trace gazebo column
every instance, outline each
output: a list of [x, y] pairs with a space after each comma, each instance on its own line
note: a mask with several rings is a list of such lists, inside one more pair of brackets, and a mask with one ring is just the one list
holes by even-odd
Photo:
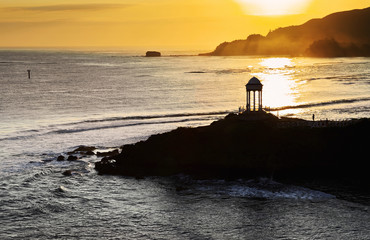
[[261, 111], [262, 107], [262, 92], [260, 91], [258, 91], [258, 111]]
[[250, 91], [250, 111], [253, 111], [253, 91]]
[[247, 91], [247, 104], [246, 109], [249, 113], [250, 109], [250, 91]]
[[262, 111], [262, 89], [260, 92], [260, 109], [258, 110]]
[[253, 92], [253, 99], [254, 97], [253, 104], [253, 111], [257, 110], [256, 109], [256, 104], [255, 103], [256, 99], [256, 95], [254, 90]]

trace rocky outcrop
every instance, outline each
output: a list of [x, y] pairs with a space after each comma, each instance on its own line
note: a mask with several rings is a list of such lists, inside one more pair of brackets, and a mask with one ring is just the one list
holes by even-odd
[[73, 155], [69, 155], [67, 159], [67, 161], [77, 161], [78, 159], [78, 157]]
[[161, 53], [156, 51], [147, 51], [146, 53], [146, 57], [160, 57], [161, 55]]
[[119, 154], [119, 150], [117, 149], [114, 150], [105, 152], [99, 152], [99, 151], [95, 154], [99, 157], [110, 157], [115, 156]]
[[279, 119], [272, 115], [263, 112], [238, 115], [230, 114], [224, 119], [214, 122], [209, 126], [193, 128], [179, 128], [170, 132], [154, 135], [145, 141], [123, 146], [121, 154], [110, 158], [105, 158], [94, 165], [99, 174], [117, 174], [138, 177], [152, 175], [168, 176], [181, 173], [203, 178], [213, 177], [232, 178], [240, 177], [251, 178], [260, 176], [273, 177], [278, 179], [323, 178], [339, 178], [346, 177], [350, 178], [367, 179], [367, 171], [369, 164], [366, 159], [367, 151], [367, 144], [366, 139], [370, 129], [369, 119], [352, 121], [344, 127], [331, 127], [313, 128], [306, 124], [290, 124], [295, 127], [280, 127], [282, 121], [288, 122], [303, 121], [303, 120], [289, 118]]
[[62, 173], [64, 176], [72, 176], [73, 174], [72, 175], [72, 170], [67, 170]]
[[70, 152], [67, 153], [70, 154], [77, 154], [92, 155], [94, 154], [93, 151], [96, 150], [96, 147], [90, 146], [80, 146], [74, 150]]

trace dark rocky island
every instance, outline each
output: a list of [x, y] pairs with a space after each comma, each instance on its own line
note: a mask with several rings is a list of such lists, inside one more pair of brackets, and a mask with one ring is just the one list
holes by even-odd
[[160, 57], [161, 55], [161, 53], [157, 51], [147, 51], [146, 53], [146, 57]]
[[370, 56], [370, 21], [370, 8], [334, 13], [321, 19], [313, 19], [301, 25], [279, 28], [270, 32], [265, 36], [257, 34], [250, 35], [246, 40], [237, 40], [220, 44], [213, 52], [199, 55], [213, 56], [250, 55], [282, 55], [297, 56], [320, 57], [345, 57]]
[[154, 135], [145, 141], [123, 146], [120, 154], [113, 157], [105, 157], [94, 165], [99, 174], [111, 174], [140, 177], [149, 176], [168, 176], [178, 174], [187, 174], [199, 178], [239, 178], [272, 177], [279, 180], [295, 181], [331, 179], [333, 181], [346, 181], [363, 186], [370, 183], [368, 175], [369, 165], [367, 148], [370, 125], [369, 119], [350, 120], [345, 122], [323, 121], [308, 121], [292, 118], [278, 118], [271, 114], [261, 111], [257, 112], [246, 112], [240, 115], [230, 114], [223, 119], [215, 122], [208, 126], [193, 128], [180, 128], [166, 133]]

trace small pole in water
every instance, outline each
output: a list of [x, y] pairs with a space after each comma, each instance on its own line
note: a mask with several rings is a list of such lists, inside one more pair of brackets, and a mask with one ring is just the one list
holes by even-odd
[[28, 74], [28, 79], [32, 78], [31, 77], [31, 70], [27, 70]]

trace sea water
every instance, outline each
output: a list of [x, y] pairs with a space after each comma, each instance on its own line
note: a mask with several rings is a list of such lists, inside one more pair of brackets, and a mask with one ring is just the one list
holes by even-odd
[[[314, 113], [316, 119], [343, 120], [370, 116], [370, 58], [346, 58], [324, 59], [302, 58], [165, 56], [160, 58], [150, 58], [119, 52], [75, 52], [67, 51], [5, 50], [0, 53], [0, 239], [263, 239], [368, 239], [370, 235], [369, 225], [370, 219], [368, 198], [349, 193], [347, 198], [330, 193], [276, 182], [272, 179], [208, 180], [196, 180], [186, 176], [136, 179], [116, 176], [99, 176], [94, 170], [94, 163], [100, 159], [95, 156], [86, 157], [74, 162], [55, 160], [60, 155], [64, 155], [81, 145], [93, 146], [103, 151], [144, 140], [151, 135], [182, 127], [206, 126], [245, 105], [245, 85], [254, 75], [263, 83], [263, 106], [272, 109], [274, 115], [295, 117], [311, 120]], [[64, 170], [72, 170], [72, 176], [63, 176]], [[30, 80], [26, 70], [31, 70]]]

